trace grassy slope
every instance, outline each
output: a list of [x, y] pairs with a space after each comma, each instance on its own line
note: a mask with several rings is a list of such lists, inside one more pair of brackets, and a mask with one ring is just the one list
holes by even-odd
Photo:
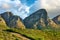
[[[34, 40], [60, 40], [60, 30], [56, 30], [46, 29], [42, 30], [32, 29], [25, 29], [21, 30], [23, 29], [10, 28], [7, 27], [3, 25], [0, 25], [0, 40], [21, 40], [19, 39], [23, 40], [21, 38], [17, 36], [12, 34], [13, 33], [17, 33], [17, 35], [21, 34], [22, 36], [33, 39]], [[4, 31], [5, 30], [7, 31]]]
[[11, 33], [6, 31], [3, 31], [9, 29], [7, 26], [1, 25], [0, 26], [0, 40], [18, 40], [19, 38], [19, 40], [21, 39]]
[[18, 29], [11, 29], [8, 31], [12, 31], [13, 30], [13, 32], [24, 35], [25, 36], [29, 38], [31, 38], [35, 40], [60, 40], [60, 29], [59, 31], [57, 30], [47, 29], [41, 30], [29, 29], [23, 29], [25, 30]]

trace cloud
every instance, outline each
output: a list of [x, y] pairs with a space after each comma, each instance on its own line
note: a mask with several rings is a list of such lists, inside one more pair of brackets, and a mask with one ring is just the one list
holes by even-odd
[[30, 7], [24, 4], [22, 4], [20, 0], [13, 0], [15, 1], [9, 0], [0, 0], [0, 13], [7, 12], [5, 11], [10, 11], [14, 13], [15, 15], [19, 15], [21, 18], [25, 18], [27, 16], [27, 12], [28, 14], [29, 12]]
[[6, 3], [4, 3], [3, 5], [2, 3], [2, 8], [5, 9], [9, 9], [10, 7], [10, 5]]
[[41, 7], [44, 8], [51, 10], [49, 9], [55, 9], [59, 7], [60, 7], [60, 0], [41, 0]]
[[47, 11], [50, 18], [52, 18], [60, 14], [60, 10], [59, 12], [60, 8], [60, 0], [41, 0], [41, 4], [40, 2], [41, 6], [40, 8], [45, 8]]
[[22, 5], [18, 10], [18, 11], [26, 13], [29, 13], [29, 9], [31, 8], [25, 5]]
[[[59, 12], [60, 8], [60, 0], [34, 0], [30, 1], [32, 0], [25, 1], [27, 0], [22, 1], [24, 0], [0, 0], [0, 13], [7, 12], [5, 11], [9, 11], [13, 12], [13, 14], [17, 15], [24, 19], [24, 18], [28, 16], [34, 12], [42, 8], [46, 9], [48, 13], [49, 17], [53, 18], [55, 16], [60, 14], [60, 10]], [[30, 3], [31, 3], [31, 4], [30, 5]]]

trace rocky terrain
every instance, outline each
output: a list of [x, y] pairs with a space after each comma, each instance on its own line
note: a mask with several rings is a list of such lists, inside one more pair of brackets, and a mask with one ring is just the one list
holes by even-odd
[[18, 16], [14, 15], [10, 12], [7, 12], [0, 14], [1, 16], [5, 21], [7, 25], [7, 26], [12, 27], [20, 28], [25, 29], [25, 27], [23, 23], [22, 22], [21, 18]]
[[23, 20], [18, 16], [17, 15], [13, 15], [13, 13], [11, 12], [5, 12], [0, 14], [0, 40], [60, 40], [60, 15], [58, 15], [52, 19], [50, 19], [46, 10], [45, 9], [42, 9], [38, 10], [29, 16], [27, 17]]

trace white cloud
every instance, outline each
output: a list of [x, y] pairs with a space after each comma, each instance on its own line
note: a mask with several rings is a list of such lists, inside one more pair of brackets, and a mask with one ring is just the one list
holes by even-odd
[[60, 7], [60, 0], [41, 0], [41, 7], [44, 8], [48, 9], [48, 10], [52, 9], [56, 9], [56, 8]]
[[60, 0], [42, 0], [40, 1], [41, 3], [40, 2], [41, 6], [40, 8], [42, 8], [46, 9], [50, 18], [52, 18], [58, 15], [60, 15]]
[[3, 5], [2, 3], [2, 8], [5, 9], [9, 9], [10, 7], [10, 5], [6, 3], [4, 3]]
[[[22, 18], [24, 19], [26, 17], [30, 14], [39, 9], [43, 8], [47, 9], [48, 15], [51, 17], [55, 16], [59, 14], [60, 14], [60, 10], [59, 12], [60, 8], [60, 0], [39, 0], [34, 3], [34, 4], [29, 7], [27, 5], [23, 4], [22, 4], [20, 0], [13, 0], [15, 1], [7, 0], [0, 0], [0, 13], [7, 11], [7, 10], [12, 12], [16, 15], [18, 15]], [[32, 10], [30, 10], [31, 7]], [[34, 10], [33, 11], [33, 9], [34, 9]], [[30, 13], [30, 11], [31, 11], [31, 12]]]
[[24, 18], [28, 15], [26, 14], [29, 13], [29, 9], [31, 8], [26, 5], [22, 4], [20, 0], [13, 0], [15, 1], [7, 0], [0, 0], [0, 13], [7, 11], [11, 11], [12, 12], [16, 15], [18, 15], [23, 18]]
[[31, 8], [25, 5], [21, 5], [21, 6], [18, 10], [21, 12], [25, 11], [23, 12], [25, 13], [29, 13], [29, 9]]

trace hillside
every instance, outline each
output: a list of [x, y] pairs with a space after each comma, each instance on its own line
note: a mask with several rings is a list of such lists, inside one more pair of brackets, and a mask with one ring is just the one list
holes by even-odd
[[9, 27], [4, 25], [0, 25], [0, 40], [29, 40], [29, 39], [17, 33], [5, 31], [5, 30], [10, 29]]
[[0, 25], [5, 25], [6, 27], [6, 23], [4, 19], [0, 16]]
[[43, 26], [47, 26], [48, 23], [47, 20], [48, 15], [47, 17], [47, 11], [45, 9], [41, 9], [39, 10], [38, 10], [26, 18], [24, 19], [24, 23], [27, 28], [33, 28], [37, 29], [38, 28], [42, 28]]
[[59, 17], [54, 18], [54, 20], [50, 19], [46, 10], [45, 9], [42, 9], [38, 10], [29, 16], [27, 17], [23, 20], [26, 27], [26, 28], [33, 29], [39, 29], [51, 27], [52, 28], [60, 28], [58, 25], [57, 23], [56, 25], [57, 21], [59, 24], [60, 21], [60, 20], [58, 21], [58, 18], [60, 19], [60, 18], [60, 17]]
[[20, 34], [25, 37], [31, 40], [60, 40], [60, 29], [58, 32], [58, 29], [52, 30], [54, 29], [46, 29], [42, 30], [32, 29], [24, 29], [24, 30], [12, 28], [11, 29], [7, 29], [6, 31], [16, 33]]
[[[0, 40], [60, 40], [60, 30], [56, 29], [55, 30], [51, 29], [38, 30], [36, 29], [22, 29], [12, 28], [8, 28], [8, 27], [3, 25], [2, 27], [0, 24], [0, 30], [1, 28], [0, 33]], [[3, 28], [4, 28], [4, 29], [3, 30]]]
[[41, 9], [37, 11], [32, 14], [23, 20], [18, 16], [17, 15], [13, 15], [13, 13], [9, 12], [5, 12], [1, 14], [0, 15], [0, 40], [60, 40], [60, 25], [59, 27], [60, 23], [60, 16], [57, 16], [52, 19], [49, 18], [46, 10], [45, 9]]
[[9, 12], [5, 12], [1, 14], [0, 14], [2, 18], [3, 18], [7, 25], [7, 26], [12, 27], [20, 28], [25, 29], [25, 27], [23, 23], [22, 24], [22, 19], [18, 16], [12, 14], [14, 13]]

